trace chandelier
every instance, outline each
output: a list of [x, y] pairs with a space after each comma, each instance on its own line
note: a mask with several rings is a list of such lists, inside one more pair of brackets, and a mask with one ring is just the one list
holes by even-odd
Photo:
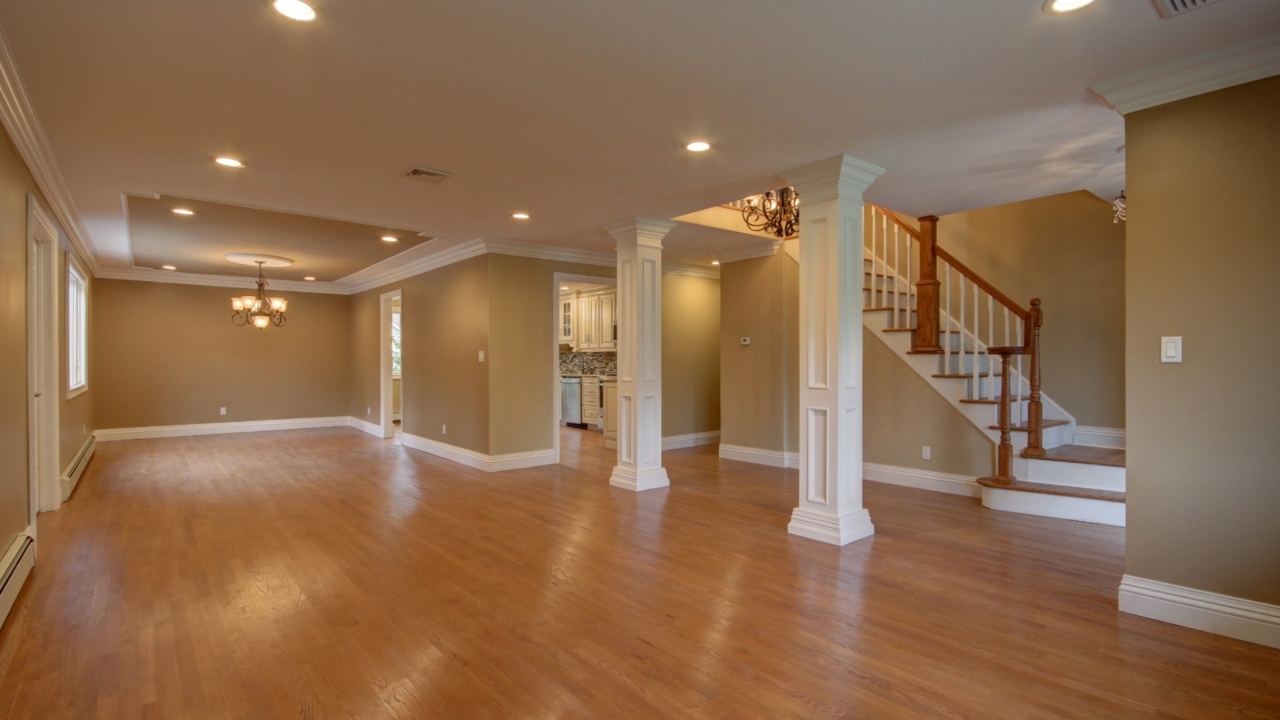
[[1123, 221], [1127, 221], [1127, 202], [1124, 190], [1113, 202], [1114, 217], [1113, 224], [1117, 224]]
[[271, 256], [240, 254], [227, 255], [228, 260], [242, 264], [256, 264], [258, 268], [257, 294], [232, 298], [233, 315], [231, 320], [235, 326], [251, 326], [261, 330], [271, 325], [278, 327], [285, 325], [288, 301], [278, 297], [268, 297], [266, 293], [267, 283], [262, 273], [263, 266], [284, 267], [292, 264], [291, 260]]
[[746, 199], [742, 208], [743, 220], [752, 231], [764, 231], [782, 239], [796, 235], [799, 218], [799, 198], [794, 188], [786, 187], [776, 191], [770, 191], [761, 196], [756, 196]]

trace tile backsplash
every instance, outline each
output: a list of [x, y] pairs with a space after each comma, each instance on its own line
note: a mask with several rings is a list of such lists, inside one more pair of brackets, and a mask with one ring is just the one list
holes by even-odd
[[617, 361], [617, 352], [602, 352], [580, 353], [567, 352], [559, 354], [560, 368], [561, 374], [589, 375], [616, 375]]

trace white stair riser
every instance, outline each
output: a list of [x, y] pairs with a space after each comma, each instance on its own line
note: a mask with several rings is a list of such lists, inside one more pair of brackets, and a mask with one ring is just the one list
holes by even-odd
[[1126, 508], [1125, 503], [994, 488], [982, 487], [982, 506], [995, 510], [1124, 527], [1126, 523]]
[[1054, 461], [1028, 458], [1019, 458], [1015, 461], [1014, 476], [1020, 479], [1040, 483], [1082, 488], [1126, 492], [1126, 468], [1103, 465]]

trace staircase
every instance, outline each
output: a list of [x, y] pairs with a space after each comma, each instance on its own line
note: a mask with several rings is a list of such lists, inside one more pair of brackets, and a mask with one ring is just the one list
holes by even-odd
[[[864, 230], [864, 324], [998, 448], [994, 475], [978, 479], [984, 506], [999, 510], [1121, 526], [1125, 524], [1125, 451], [1074, 444], [1076, 419], [1040, 389], [1040, 337], [1044, 323], [1039, 299], [1024, 309], [936, 244], [937, 217], [921, 217], [919, 231], [882, 207], [867, 205]], [[787, 242], [786, 252], [795, 258], [795, 241]]]

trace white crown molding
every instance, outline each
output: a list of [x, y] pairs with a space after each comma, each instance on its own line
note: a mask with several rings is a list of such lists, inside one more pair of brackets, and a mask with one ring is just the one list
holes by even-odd
[[[190, 285], [246, 289], [256, 289], [256, 279], [242, 276], [231, 276], [209, 275], [156, 270], [145, 268], [100, 268], [94, 276], [100, 279], [121, 280]], [[351, 294], [347, 288], [336, 283], [322, 282], [305, 282], [268, 279], [268, 289], [278, 291], [329, 294]]]
[[388, 259], [340, 280], [336, 284], [345, 288], [345, 294], [353, 294], [376, 288], [436, 269], [481, 255], [486, 252], [483, 240], [472, 240], [439, 252], [420, 257], [403, 254]]
[[1094, 85], [1090, 89], [1104, 98], [1109, 105], [1122, 115], [1280, 74], [1280, 34], [1274, 34], [1257, 40], [1187, 59], [1124, 75], [1113, 80]]
[[542, 245], [532, 243], [499, 239], [486, 239], [482, 241], [487, 252], [505, 255], [609, 267], [616, 267], [616, 254], [612, 252], [603, 252]]
[[1133, 576], [1125, 574], [1120, 585], [1118, 595], [1119, 611], [1275, 648], [1280, 648], [1280, 606], [1220, 594]]
[[839, 155], [779, 174], [790, 186], [794, 187], [805, 203], [810, 205], [843, 197], [861, 197], [876, 179], [885, 173], [885, 169], [847, 155]]
[[0, 117], [19, 154], [27, 166], [63, 231], [95, 276], [100, 265], [98, 257], [89, 237], [80, 224], [78, 212], [57, 164], [53, 151], [43, 131], [23, 85], [4, 33], [0, 29]]
[[722, 251], [716, 256], [722, 264], [727, 263], [772, 256], [776, 255], [782, 246], [782, 242], [778, 240], [765, 240], [746, 244], [728, 251]]

